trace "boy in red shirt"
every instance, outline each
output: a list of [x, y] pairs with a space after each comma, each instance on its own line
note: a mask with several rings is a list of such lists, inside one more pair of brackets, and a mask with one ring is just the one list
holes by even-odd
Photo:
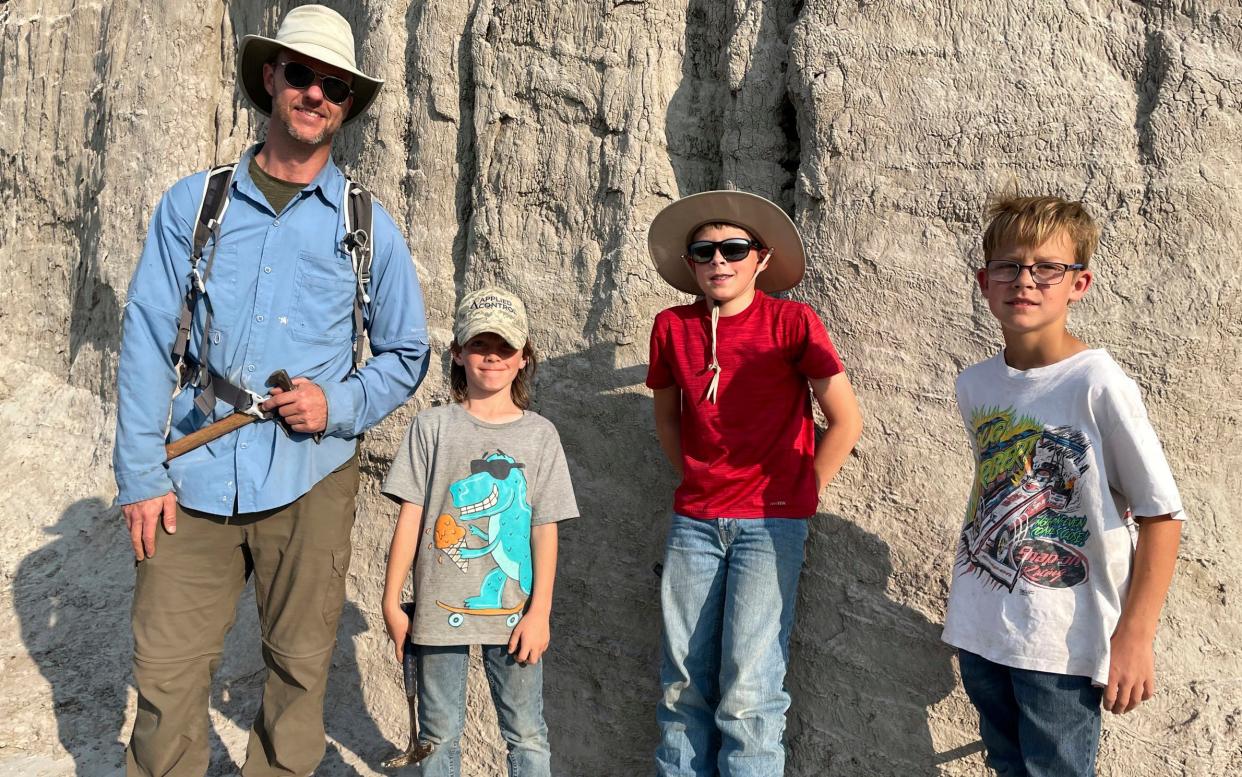
[[[684, 198], [666, 207], [654, 220], [648, 234], [649, 251], [660, 275], [678, 290], [703, 296], [693, 303], [664, 310], [654, 319], [647, 386], [653, 390], [657, 432], [662, 448], [681, 480], [676, 492], [661, 582], [663, 625], [662, 699], [656, 712], [662, 738], [655, 755], [660, 777], [715, 775], [772, 777], [783, 774], [785, 713], [790, 701], [783, 685], [807, 524], [817, 508], [819, 492], [830, 482], [859, 438], [862, 423], [854, 394], [823, 324], [807, 304], [768, 297], [800, 282], [805, 266], [803, 243], [795, 226], [778, 206], [758, 196], [736, 191], [713, 191]], [[827, 417], [828, 430], [816, 446], [812, 396]]]

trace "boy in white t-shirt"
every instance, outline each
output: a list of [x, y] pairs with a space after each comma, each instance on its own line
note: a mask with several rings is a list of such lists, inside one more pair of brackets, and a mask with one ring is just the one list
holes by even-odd
[[1128, 712], [1154, 694], [1153, 638], [1174, 567], [1184, 513], [1174, 481], [1135, 384], [1104, 350], [1090, 349], [1065, 329], [1069, 306], [1083, 297], [1094, 282], [1088, 263], [1098, 241], [1098, 229], [1081, 204], [1053, 197], [1012, 197], [995, 203], [983, 241], [985, 263], [976, 280], [1003, 332], [1004, 351], [963, 371], [957, 382], [957, 400], [976, 458], [976, 475], [959, 543], [943, 639], [958, 649], [963, 686], [978, 711], [989, 764], [1000, 774], [1065, 777], [1094, 775], [1102, 706], [1115, 714]]

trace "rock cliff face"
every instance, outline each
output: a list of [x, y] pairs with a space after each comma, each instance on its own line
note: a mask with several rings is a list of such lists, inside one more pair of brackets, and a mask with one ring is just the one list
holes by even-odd
[[[656, 576], [673, 484], [653, 436], [644, 378], [648, 328], [655, 311], [683, 299], [661, 283], [645, 256], [645, 228], [672, 198], [719, 186], [750, 189], [780, 202], [805, 232], [811, 258], [806, 281], [792, 293], [821, 313], [842, 352], [868, 418], [864, 438], [813, 522], [790, 669], [789, 773], [798, 775], [983, 774], [975, 722], [939, 633], [971, 464], [951, 394], [955, 373], [998, 348], [998, 332], [972, 284], [986, 197], [1010, 185], [1084, 199], [1104, 225], [1096, 286], [1072, 316], [1077, 334], [1110, 350], [1141, 385], [1192, 517], [1157, 646], [1160, 694], [1134, 715], [1106, 720], [1100, 774], [1224, 775], [1242, 772], [1242, 629], [1236, 549], [1242, 342], [1242, 8], [1207, 2], [858, 2], [839, 0], [426, 0], [415, 2], [340, 1], [359, 38], [362, 67], [388, 79], [375, 108], [340, 137], [338, 159], [374, 189], [409, 238], [426, 295], [436, 359], [418, 398], [367, 436], [351, 584], [330, 693], [328, 774], [367, 774], [406, 733], [403, 697], [377, 609], [393, 508], [376, 490], [403, 429], [416, 409], [447, 399], [445, 351], [456, 299], [484, 281], [508, 284], [527, 300], [542, 357], [535, 401], [563, 435], [584, 517], [565, 528], [545, 694], [558, 775], [638, 775], [649, 770], [659, 644]], [[3, 420], [4, 590], [0, 595], [0, 773], [113, 774], [132, 716], [127, 612], [133, 576], [109, 473], [121, 307], [149, 216], [161, 192], [181, 175], [235, 157], [264, 130], [233, 85], [236, 39], [248, 31], [271, 33], [290, 3], [0, 1], [0, 416]], [[214, 775], [240, 757], [262, 678], [252, 597], [245, 597], [213, 701]], [[476, 672], [465, 752], [467, 774], [502, 774], [503, 759], [485, 686]]]

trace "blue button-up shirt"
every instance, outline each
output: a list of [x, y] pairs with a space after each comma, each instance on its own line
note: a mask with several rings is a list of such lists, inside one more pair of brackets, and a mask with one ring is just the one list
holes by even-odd
[[[118, 428], [113, 460], [121, 505], [174, 491], [183, 506], [218, 515], [265, 510], [291, 503], [354, 454], [357, 436], [409, 399], [426, 373], [428, 348], [423, 301], [411, 255], [392, 218], [376, 202], [372, 230], [373, 261], [366, 320], [373, 357], [361, 371], [352, 371], [353, 302], [357, 282], [349, 253], [342, 247], [344, 176], [332, 161], [276, 215], [247, 172], [257, 147], [239, 161], [206, 289], [213, 311], [209, 332], [203, 333], [205, 305], [198, 303], [188, 351], [191, 357], [200, 354], [204, 336], [209, 339], [208, 360], [212, 371], [261, 396], [269, 393], [266, 378], [277, 369], [312, 380], [325, 392], [328, 408], [327, 428], [320, 444], [303, 434], [287, 435], [274, 421], [255, 422], [165, 464], [164, 445], [233, 412], [222, 400], [207, 417], [193, 405], [197, 390], [189, 386], [173, 399], [177, 381], [171, 357], [179, 313], [188, 285], [190, 243], [206, 172], [180, 180], [164, 195], [151, 221], [146, 243], [128, 291], [118, 375]], [[202, 267], [214, 246], [207, 244]]]

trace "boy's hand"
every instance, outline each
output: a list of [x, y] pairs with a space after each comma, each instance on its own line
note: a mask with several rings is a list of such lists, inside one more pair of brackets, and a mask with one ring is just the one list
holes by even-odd
[[1153, 640], [1118, 629], [1111, 638], [1111, 655], [1108, 684], [1104, 691], [1103, 708], [1115, 714], [1128, 713], [1155, 694]]
[[383, 613], [388, 634], [394, 644], [396, 660], [399, 664], [403, 662], [404, 654], [404, 646], [410, 627], [411, 620], [404, 612], [399, 603], [393, 604], [384, 604]]
[[548, 615], [528, 611], [522, 618], [512, 632], [508, 645], [508, 651], [520, 664], [533, 664], [538, 662], [550, 644], [550, 628]]

